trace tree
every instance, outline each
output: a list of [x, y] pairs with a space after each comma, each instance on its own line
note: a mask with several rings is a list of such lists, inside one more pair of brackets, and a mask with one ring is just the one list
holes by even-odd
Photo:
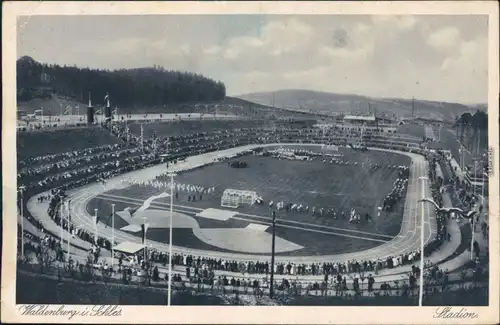
[[86, 258], [84, 266], [82, 267], [80, 271], [83, 278], [85, 280], [89, 281], [93, 279], [94, 277], [95, 271], [93, 265], [93, 258], [92, 254], [88, 254], [87, 259]]
[[42, 245], [38, 254], [37, 255], [37, 259], [40, 266], [40, 273], [44, 274], [43, 273], [45, 269], [51, 268], [54, 263], [56, 259], [54, 251], [51, 250], [48, 246], [44, 245]]
[[[473, 133], [471, 139], [472, 147], [478, 143], [478, 139], [480, 141], [482, 140], [477, 138], [482, 132], [484, 136], [485, 135], [487, 134], [488, 124], [488, 115], [484, 111], [478, 110], [477, 110], [475, 114], [471, 117], [471, 126], [473, 130]], [[478, 154], [479, 152], [480, 148], [476, 148], [477, 152]]]
[[472, 119], [472, 115], [469, 113], [465, 113], [463, 114], [462, 114], [459, 120], [460, 124], [460, 139], [461, 143], [464, 139], [464, 132], [465, 134], [469, 133], [467, 132], [471, 123]]

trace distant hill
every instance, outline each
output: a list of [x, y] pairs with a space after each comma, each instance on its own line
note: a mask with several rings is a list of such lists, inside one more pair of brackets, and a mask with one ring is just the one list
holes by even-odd
[[185, 72], [167, 70], [159, 66], [133, 69], [105, 70], [42, 64], [25, 55], [16, 62], [17, 78], [17, 98], [19, 102], [27, 102], [38, 99], [50, 100], [53, 95], [70, 98], [84, 102], [88, 101], [89, 92], [91, 93], [93, 104], [104, 105], [104, 96], [109, 93], [113, 106], [117, 105], [123, 107], [158, 106], [200, 101], [219, 101], [225, 98], [225, 85], [221, 82], [196, 74]]
[[[303, 90], [291, 89], [272, 92], [267, 92], [253, 93], [237, 96], [238, 98], [257, 103], [267, 105], [272, 105], [273, 101], [275, 106], [279, 108], [284, 108], [324, 114], [341, 113], [360, 113], [375, 112], [379, 115], [383, 115], [390, 117], [397, 114], [401, 117], [412, 118], [412, 99], [382, 98], [371, 98], [366, 96], [347, 94], [341, 94]], [[451, 121], [455, 121], [463, 112], [475, 112], [477, 108], [456, 103], [452, 103], [421, 100], [414, 99], [414, 116], [438, 120]], [[484, 110], [487, 105], [483, 105]]]

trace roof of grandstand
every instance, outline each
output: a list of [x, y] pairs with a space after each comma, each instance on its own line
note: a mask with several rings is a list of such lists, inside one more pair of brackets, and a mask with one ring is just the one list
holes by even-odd
[[114, 249], [115, 251], [122, 252], [128, 254], [134, 254], [141, 250], [146, 246], [142, 244], [140, 244], [129, 242], [124, 242], [115, 246]]

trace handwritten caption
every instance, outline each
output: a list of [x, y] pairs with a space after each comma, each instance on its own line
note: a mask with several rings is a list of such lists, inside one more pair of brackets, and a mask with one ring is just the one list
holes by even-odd
[[75, 317], [86, 317], [90, 316], [99, 317], [118, 317], [122, 315], [122, 310], [119, 306], [113, 305], [103, 305], [87, 306], [79, 308], [77, 307], [69, 307], [65, 305], [56, 306], [46, 305], [22, 305], [18, 307], [22, 316], [53, 316], [66, 317], [70, 320]]
[[458, 309], [459, 308], [445, 307], [441, 307], [436, 309], [433, 316], [434, 318], [447, 319], [475, 319], [479, 317], [478, 313], [468, 311], [466, 308], [462, 308]]

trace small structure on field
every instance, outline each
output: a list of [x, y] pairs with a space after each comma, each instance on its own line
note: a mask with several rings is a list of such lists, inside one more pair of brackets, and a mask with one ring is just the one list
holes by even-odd
[[237, 208], [241, 205], [253, 205], [260, 198], [255, 191], [240, 190], [232, 189], [226, 189], [223, 193], [221, 200], [221, 206], [231, 208]]

